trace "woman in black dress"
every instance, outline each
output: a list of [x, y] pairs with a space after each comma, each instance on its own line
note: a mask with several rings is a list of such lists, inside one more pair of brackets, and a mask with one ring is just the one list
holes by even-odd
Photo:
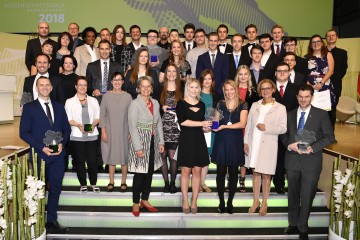
[[[213, 122], [204, 120], [205, 108], [205, 104], [200, 101], [200, 84], [198, 80], [194, 79], [190, 79], [186, 82], [184, 94], [184, 99], [178, 102], [176, 107], [176, 111], [181, 130], [179, 141], [178, 154], [177, 158], [178, 164], [181, 168], [181, 190], [183, 199], [182, 208], [184, 213], [190, 213], [190, 209], [193, 214], [197, 213], [197, 201], [200, 185], [201, 171], [202, 167], [208, 165], [209, 163], [206, 141], [202, 130], [209, 131]], [[188, 191], [190, 176], [192, 172], [192, 187], [191, 208], [189, 207], [188, 196]]]

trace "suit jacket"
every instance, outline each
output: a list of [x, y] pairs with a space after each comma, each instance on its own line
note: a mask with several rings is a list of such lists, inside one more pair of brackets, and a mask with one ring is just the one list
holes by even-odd
[[[232, 54], [233, 52], [233, 46], [228, 43], [226, 45], [224, 54]], [[219, 51], [220, 51], [219, 44], [217, 48], [218, 50]]]
[[196, 69], [196, 78], [199, 78], [203, 70], [208, 69], [212, 70], [214, 74], [215, 78], [215, 91], [221, 100], [225, 97], [223, 97], [222, 86], [224, 81], [228, 79], [229, 75], [229, 68], [228, 57], [224, 54], [223, 54], [218, 51], [215, 59], [214, 68], [212, 67], [209, 52], [206, 52], [198, 57]]
[[286, 86], [285, 91], [283, 97], [281, 97], [280, 93], [278, 90], [278, 89], [274, 92], [273, 96], [277, 102], [281, 103], [282, 104], [286, 107], [287, 112], [288, 112], [298, 107], [298, 101], [296, 97], [298, 86], [289, 82], [288, 82]]
[[[235, 61], [235, 57], [233, 53], [229, 54], [227, 54], [228, 58], [229, 66], [229, 79], [235, 80], [234, 79], [236, 75], [237, 68], [236, 67]], [[251, 61], [251, 57], [249, 60], [241, 51], [241, 55], [239, 60], [238, 67], [242, 65], [245, 65], [250, 66]]]
[[75, 49], [80, 46], [84, 45], [84, 41], [81, 39], [77, 37], [77, 38], [74, 39], [74, 42], [72, 52], [75, 52]]
[[66, 154], [65, 147], [59, 156], [48, 156], [44, 154], [42, 150], [45, 146], [43, 142], [43, 138], [45, 138], [46, 131], [50, 130], [62, 133], [63, 140], [62, 141], [62, 145], [65, 146], [68, 141], [71, 131], [67, 116], [63, 105], [55, 101], [51, 101], [54, 113], [54, 123], [53, 128], [50, 124], [46, 114], [41, 105], [39, 100], [35, 100], [24, 105], [20, 123], [20, 128], [19, 130], [21, 139], [28, 143], [35, 151], [38, 155], [38, 159], [44, 159], [46, 163], [48, 160], [58, 158], [61, 162]]
[[[82, 45], [82, 46], [76, 48], [74, 53], [74, 57], [76, 58], [78, 65], [75, 71], [76, 74], [80, 76], [86, 76], [86, 71], [88, 64], [92, 62], [91, 56], [89, 52], [86, 47], [86, 45]], [[94, 46], [95, 50], [95, 53], [98, 59], [100, 58], [98, 48]]]
[[[101, 61], [100, 59], [98, 60], [88, 64], [86, 71], [86, 76], [88, 83], [88, 89], [87, 93], [91, 96], [94, 90], [97, 89], [101, 91], [102, 87], [102, 78], [103, 78], [101, 70]], [[111, 81], [112, 74], [115, 72], [122, 72], [122, 68], [120, 64], [116, 62], [109, 61], [108, 71], [107, 90], [112, 90], [113, 88]], [[101, 101], [101, 96], [100, 97], [96, 97], [100, 103]]]
[[307, 82], [308, 70], [308, 63], [307, 59], [304, 58], [299, 56], [296, 56], [295, 61], [296, 59], [296, 64], [294, 68], [295, 72], [299, 72], [299, 73], [303, 74], [306, 79]]
[[331, 78], [332, 84], [333, 82], [334, 91], [337, 97], [341, 97], [342, 85], [342, 79], [345, 75], [348, 67], [347, 61], [348, 59], [346, 50], [340, 48], [334, 47], [330, 52], [332, 53], [334, 60], [335, 65], [334, 68], [334, 72]]
[[[183, 42], [182, 42], [184, 49], [184, 51], [185, 49], [187, 53], [188, 50], [186, 45], [186, 41], [185, 41]], [[197, 46], [196, 42], [194, 40], [193, 42], [193, 46], [191, 50]]]
[[[35, 38], [27, 41], [27, 44], [25, 56], [25, 63], [29, 71], [31, 70], [31, 66], [34, 65], [35, 65], [35, 58], [38, 54], [42, 53], [40, 40], [39, 38]], [[52, 43], [53, 47], [53, 53], [56, 53], [57, 51], [57, 43], [53, 40], [49, 38], [49, 41]]]
[[296, 84], [294, 85], [300, 86], [307, 83], [307, 80], [304, 75], [300, 73], [295, 71], [294, 83], [292, 84]]
[[[134, 54], [136, 50], [135, 49], [133, 42], [130, 42], [127, 46], [131, 49], [131, 53]], [[140, 48], [141, 47], [143, 47], [145, 46], [141, 44]], [[130, 60], [131, 58], [133, 56], [130, 56]]]
[[[286, 52], [284, 47], [284, 43], [282, 42], [280, 49], [280, 54], [278, 56], [282, 58], [283, 58]], [[274, 52], [276, 56], [276, 49], [275, 45], [277, 45], [273, 42], [271, 46], [271, 47], [272, 52]]]
[[[250, 44], [248, 42], [245, 46], [244, 44], [241, 49], [242, 55], [245, 55], [243, 56], [247, 59], [251, 59], [251, 56], [250, 56], [248, 48]], [[250, 66], [251, 62], [251, 60], [249, 64]]]
[[281, 61], [281, 58], [278, 56], [273, 52], [272, 52], [269, 58], [264, 67], [264, 78], [271, 79], [273, 79], [275, 75], [275, 68], [277, 64]]
[[[311, 106], [310, 112], [305, 123], [304, 129], [314, 132], [316, 140], [311, 146], [313, 150], [313, 153], [307, 154], [299, 154], [296, 152], [290, 151], [286, 151], [285, 160], [285, 169], [298, 170], [302, 169], [306, 171], [315, 172], [316, 174], [320, 174], [322, 167], [322, 150], [330, 144], [335, 142], [334, 132], [327, 112], [321, 109]], [[283, 145], [287, 148], [289, 144], [296, 142], [295, 137], [297, 133], [297, 112], [298, 108], [297, 108], [288, 113], [287, 126], [287, 132], [283, 135], [281, 137]]]
[[256, 89], [258, 83], [262, 80], [266, 78], [266, 77], [265, 73], [266, 74], [264, 69], [260, 69], [260, 73], [259, 75], [258, 82], [256, 82], [255, 76], [252, 70], [250, 70], [252, 83], [253, 87]]
[[[51, 100], [59, 102], [63, 104], [64, 106], [65, 102], [65, 96], [61, 79], [58, 77], [49, 75], [49, 78], [52, 85], [53, 89], [50, 94], [50, 96]], [[34, 99], [33, 90], [33, 86], [35, 79], [36, 75], [26, 77], [24, 82], [23, 91], [20, 103], [22, 107], [23, 106]]]

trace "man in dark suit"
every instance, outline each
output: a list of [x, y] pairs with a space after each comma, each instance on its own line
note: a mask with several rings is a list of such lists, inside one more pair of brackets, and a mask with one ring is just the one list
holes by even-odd
[[217, 50], [218, 42], [218, 37], [217, 33], [213, 32], [208, 35], [209, 51], [199, 56], [197, 61], [196, 72], [196, 78], [199, 79], [202, 71], [206, 69], [210, 69], [214, 73], [215, 79], [215, 91], [217, 95], [218, 95], [220, 99], [224, 99], [222, 90], [223, 82], [228, 78], [229, 74], [228, 57]]
[[306, 84], [307, 80], [304, 75], [300, 73], [295, 71], [294, 68], [296, 65], [296, 54], [292, 52], [287, 52], [286, 54], [285, 52], [284, 58], [283, 60], [289, 65], [290, 69], [289, 81], [294, 84], [298, 86], [300, 86], [304, 84]]
[[76, 47], [80, 46], [84, 44], [83, 40], [78, 37], [79, 35], [79, 27], [77, 23], [73, 22], [74, 23], [70, 23], [68, 27], [68, 31], [72, 37], [73, 39], [73, 47], [71, 51], [74, 52], [75, 52]]
[[[298, 86], [295, 85], [288, 81], [290, 68], [288, 64], [284, 62], [281, 62], [276, 66], [275, 75], [276, 90], [273, 95], [276, 101], [282, 104], [286, 107], [287, 113], [298, 107], [298, 102], [296, 96]], [[282, 144], [280, 140], [280, 136], [279, 135], [278, 147], [277, 162], [275, 175], [273, 177], [273, 181], [275, 189], [278, 194], [285, 194], [285, 175], [284, 160], [286, 149]]]
[[53, 46], [53, 52], [55, 53], [57, 50], [57, 44], [54, 40], [50, 39], [49, 38], [49, 33], [50, 29], [48, 23], [44, 22], [40, 22], [38, 26], [38, 37], [33, 39], [28, 40], [26, 49], [25, 58], [25, 63], [29, 71], [31, 70], [31, 66], [34, 65], [35, 61], [35, 57], [42, 52], [41, 46], [44, 41], [47, 40], [51, 41]]
[[88, 81], [88, 94], [96, 97], [100, 105], [102, 96], [107, 90], [112, 90], [111, 77], [114, 72], [121, 72], [122, 70], [121, 66], [116, 62], [110, 61], [110, 57], [111, 49], [110, 42], [107, 40], [101, 40], [98, 45], [100, 59], [88, 64], [86, 71], [86, 77]]
[[[304, 75], [307, 80], [308, 72], [308, 61], [304, 58], [300, 56], [296, 55], [296, 64], [294, 68], [295, 72], [298, 72]], [[297, 40], [295, 37], [288, 37], [284, 39], [284, 43], [285, 51], [288, 52], [292, 52], [296, 54]]]
[[196, 43], [193, 38], [194, 38], [195, 28], [194, 24], [190, 23], [186, 23], [188, 24], [185, 24], [184, 29], [183, 27], [185, 40], [183, 43], [183, 46], [186, 51], [186, 53], [197, 46]]
[[220, 24], [217, 29], [218, 37], [219, 35], [219, 42], [218, 49], [221, 53], [226, 54], [231, 54], [233, 51], [233, 46], [227, 43], [228, 31], [228, 27], [224, 24]]
[[52, 87], [52, 90], [50, 94], [50, 98], [55, 101], [65, 104], [65, 98], [62, 85], [61, 79], [58, 77], [50, 75], [48, 71], [50, 66], [50, 61], [49, 57], [45, 54], [41, 53], [36, 56], [35, 62], [35, 66], [37, 70], [37, 74], [32, 76], [26, 77], [24, 83], [22, 96], [20, 102], [21, 106], [29, 102], [37, 99], [38, 95], [36, 88], [37, 81], [42, 75], [50, 79]]
[[251, 60], [252, 58], [251, 63], [249, 68], [251, 73], [251, 78], [253, 87], [256, 89], [257, 84], [262, 80], [266, 78], [265, 75], [264, 68], [261, 64], [261, 60], [263, 55], [264, 49], [259, 45], [255, 45], [251, 48], [250, 52]]
[[247, 43], [247, 44], [242, 47], [241, 51], [245, 58], [250, 58], [250, 51], [253, 46], [257, 44], [256, 40], [258, 35], [257, 29], [256, 25], [253, 24], [249, 24], [245, 29], [245, 34], [248, 42]]
[[264, 68], [264, 78], [271, 79], [273, 79], [275, 75], [275, 68], [277, 64], [281, 61], [281, 58], [274, 53], [271, 49], [271, 45], [272, 39], [271, 35], [267, 33], [263, 34], [259, 37], [260, 46], [264, 49], [264, 52], [261, 60], [261, 64]]
[[284, 56], [285, 52], [284, 44], [283, 43], [282, 39], [284, 35], [284, 30], [282, 26], [280, 25], [274, 25], [271, 30], [271, 35], [273, 39], [273, 41], [271, 47], [272, 52], [274, 52], [277, 56], [282, 57]]
[[237, 33], [235, 34], [234, 34], [231, 40], [233, 46], [233, 50], [231, 54], [227, 54], [229, 62], [229, 79], [230, 79], [234, 80], [236, 75], [237, 70], [239, 66], [244, 65], [250, 66], [251, 60], [251, 58], [246, 58], [246, 56], [241, 51], [244, 40], [244, 38], [241, 34]]
[[334, 60], [334, 72], [332, 76], [331, 75], [331, 80], [333, 84], [334, 90], [336, 97], [336, 106], [338, 103], [339, 97], [341, 96], [342, 88], [342, 79], [345, 75], [348, 67], [347, 61], [348, 59], [346, 50], [339, 48], [336, 47], [336, 43], [338, 38], [337, 32], [333, 29], [332, 29], [326, 32], [326, 38], [327, 46], [328, 50], [332, 53]]
[[[47, 209], [47, 220], [46, 227], [47, 233], [66, 233], [69, 229], [60, 225], [57, 220], [58, 203], [62, 188], [62, 184], [65, 168], [65, 160], [64, 158], [66, 154], [64, 146], [65, 146], [69, 138], [71, 130], [65, 110], [63, 105], [50, 99], [50, 92], [52, 91], [51, 80], [45, 77], [40, 77], [36, 83], [36, 87], [38, 94], [38, 99], [24, 105], [23, 111], [20, 124], [20, 130], [19, 130], [21, 139], [28, 143], [38, 156], [38, 161], [39, 171], [40, 173], [41, 160], [44, 160], [46, 168], [45, 172], [50, 188], [48, 192]], [[61, 132], [63, 140], [58, 145], [58, 152], [54, 152], [49, 146], [45, 145], [43, 141], [45, 134], [49, 130], [56, 132]]]
[[[330, 122], [329, 116], [327, 112], [318, 108], [311, 106], [314, 90], [310, 85], [301, 85], [297, 92], [297, 96], [299, 107], [295, 109], [288, 114], [287, 125], [287, 131], [282, 137], [282, 142], [287, 149], [285, 157], [285, 167], [287, 172], [288, 184], [288, 217], [289, 225], [285, 230], [285, 234], [295, 234], [299, 233], [299, 239], [308, 239], [308, 220], [313, 200], [316, 194], [318, 181], [322, 168], [322, 150], [330, 144], [335, 142], [334, 132]], [[301, 128], [314, 133], [315, 139], [304, 151], [300, 151], [298, 147], [299, 140], [294, 139]]]

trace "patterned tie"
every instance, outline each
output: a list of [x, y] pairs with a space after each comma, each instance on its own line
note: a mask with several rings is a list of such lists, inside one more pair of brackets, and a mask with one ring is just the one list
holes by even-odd
[[280, 87], [280, 92], [279, 92], [282, 98], [284, 95], [284, 88], [283, 90], [284, 86], [282, 84]]
[[212, 68], [214, 68], [215, 58], [215, 54], [211, 54], [212, 57], [211, 62]]
[[305, 112], [301, 112], [301, 116], [299, 120], [298, 126], [298, 130], [303, 129], [305, 124]]
[[280, 53], [280, 47], [277, 43], [276, 45], [277, 49], [276, 50], [276, 55], [279, 55]]
[[49, 105], [49, 102], [46, 102], [44, 103], [46, 107], [46, 114], [48, 119], [51, 126], [52, 128], [54, 124], [53, 121], [52, 116]]
[[235, 55], [235, 59], [236, 57], [235, 61], [236, 65], [236, 70], [238, 68], [239, 60], [239, 55]]
[[102, 87], [102, 91], [104, 94], [107, 90], [108, 73], [108, 69], [107, 62], [104, 62], [104, 69], [103, 76]]

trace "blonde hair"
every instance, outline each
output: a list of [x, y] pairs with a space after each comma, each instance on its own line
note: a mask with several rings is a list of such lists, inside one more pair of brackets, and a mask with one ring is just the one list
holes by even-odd
[[238, 84], [233, 80], [229, 79], [225, 81], [222, 87], [223, 92], [224, 96], [225, 102], [229, 101], [225, 93], [225, 85], [229, 85], [235, 89], [235, 94], [234, 105], [234, 109], [236, 109], [244, 100], [241, 99], [239, 95], [239, 91]]
[[199, 81], [198, 80], [194, 78], [190, 78], [189, 81], [188, 79], [185, 85], [184, 94], [184, 98], [190, 97], [189, 96], [189, 90], [190, 84], [195, 82], [198, 86], [199, 91], [196, 97], [197, 100], [200, 100], [200, 95], [201, 89], [200, 85], [201, 86]]
[[264, 79], [260, 81], [257, 86], [257, 91], [260, 97], [261, 95], [262, 97], [261, 90], [261, 86], [265, 83], [269, 83], [274, 91], [275, 89], [276, 91], [276, 86], [274, 82], [272, 80], [268, 79]]

